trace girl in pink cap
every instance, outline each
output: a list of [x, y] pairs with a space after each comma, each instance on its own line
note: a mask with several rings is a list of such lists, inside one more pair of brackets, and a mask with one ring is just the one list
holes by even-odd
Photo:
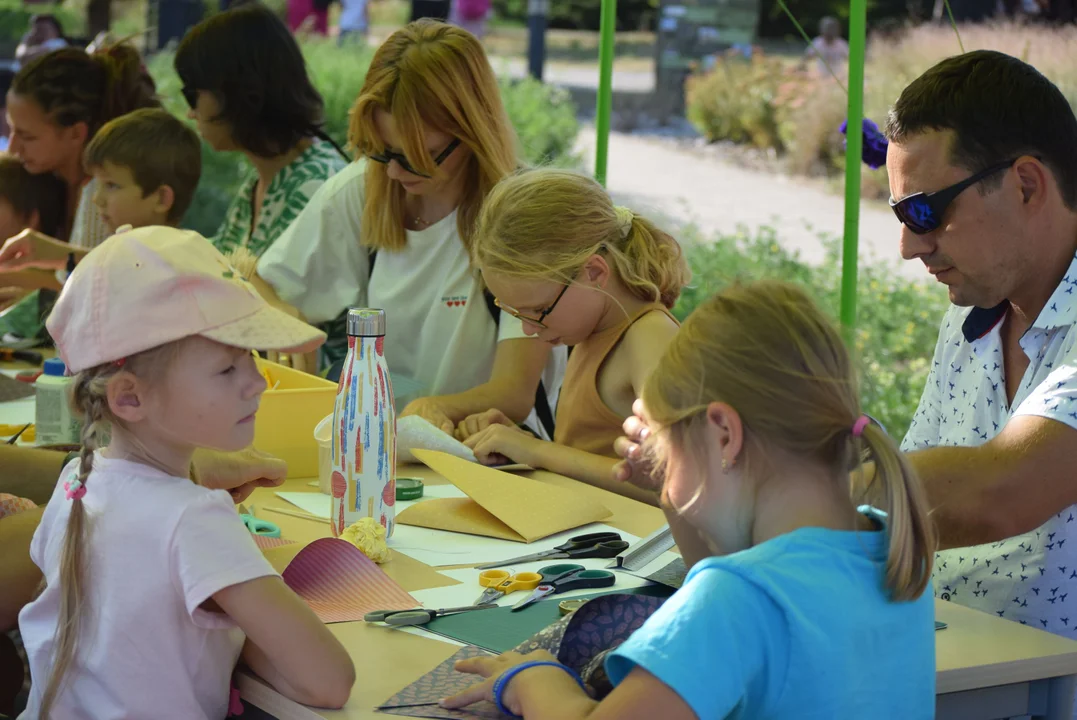
[[231, 708], [230, 677], [239, 658], [289, 698], [308, 704], [337, 708], [347, 701], [355, 677], [348, 653], [267, 562], [237, 514], [228, 492], [201, 487], [189, 468], [196, 447], [232, 451], [250, 446], [254, 433], [254, 419], [265, 383], [254, 363], [251, 349], [309, 352], [325, 340], [322, 332], [267, 305], [207, 240], [195, 233], [161, 227], [149, 227], [114, 235], [88, 255], [67, 281], [47, 324], [69, 373], [74, 373], [72, 403], [83, 416], [82, 456], [66, 468], [31, 543], [31, 556], [46, 577], [43, 592], [20, 612], [19, 623], [35, 681], [25, 717], [92, 717], [223, 718]]

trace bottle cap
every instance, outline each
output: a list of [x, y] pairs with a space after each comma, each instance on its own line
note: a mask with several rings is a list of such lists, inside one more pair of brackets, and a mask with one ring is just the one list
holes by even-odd
[[45, 361], [43, 365], [43, 374], [50, 376], [64, 376], [66, 372], [66, 367], [63, 361], [59, 358], [50, 358]]
[[348, 336], [367, 337], [384, 336], [386, 327], [385, 311], [381, 309], [369, 308], [353, 308], [348, 311], [346, 327]]

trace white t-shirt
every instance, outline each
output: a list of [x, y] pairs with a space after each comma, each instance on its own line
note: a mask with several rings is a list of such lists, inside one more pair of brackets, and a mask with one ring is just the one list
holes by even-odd
[[[87, 514], [82, 626], [76, 655], [52, 711], [55, 718], [92, 718], [96, 720], [131, 718], [221, 719], [227, 714], [231, 677], [245, 637], [227, 616], [198, 609], [201, 604], [221, 589], [253, 579], [276, 574], [252, 540], [226, 491], [207, 489], [142, 464], [106, 458], [98, 452], [83, 501]], [[71, 506], [62, 484], [77, 475], [78, 460], [66, 466], [31, 543], [31, 556], [48, 580], [44, 592], [20, 612], [19, 624], [34, 680], [27, 710], [19, 717], [34, 718], [48, 679], [60, 602], [59, 576], [61, 555]]]
[[[310, 322], [319, 323], [334, 319], [348, 307], [367, 306], [385, 309], [387, 326], [385, 351], [399, 410], [416, 397], [464, 392], [489, 380], [498, 341], [526, 337], [520, 321], [504, 312], [496, 326], [483, 298], [480, 279], [470, 267], [468, 254], [459, 236], [455, 212], [423, 231], [408, 231], [406, 247], [399, 252], [378, 250], [373, 275], [370, 271], [368, 249], [360, 245], [360, 227], [364, 196], [364, 162], [352, 163], [323, 184], [296, 219], [261, 256], [257, 273], [275, 289], [282, 300], [295, 306]], [[565, 348], [555, 348], [543, 377], [551, 409], [555, 408], [567, 357]], [[527, 423], [535, 430], [538, 423]]]

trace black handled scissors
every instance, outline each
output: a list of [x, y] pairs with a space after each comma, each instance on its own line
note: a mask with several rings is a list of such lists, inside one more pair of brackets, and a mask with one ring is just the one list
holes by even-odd
[[629, 547], [629, 543], [623, 541], [619, 534], [611, 532], [598, 532], [572, 537], [567, 542], [548, 550], [476, 567], [481, 570], [547, 559], [613, 558], [618, 556]]

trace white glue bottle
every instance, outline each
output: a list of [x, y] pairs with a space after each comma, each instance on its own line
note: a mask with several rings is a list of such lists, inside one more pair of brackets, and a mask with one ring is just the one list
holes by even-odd
[[69, 390], [74, 379], [65, 375], [66, 367], [60, 358], [50, 358], [44, 362], [43, 373], [35, 382], [36, 397], [35, 428], [37, 445], [75, 444], [80, 442], [81, 423], [72, 411], [69, 401]]

